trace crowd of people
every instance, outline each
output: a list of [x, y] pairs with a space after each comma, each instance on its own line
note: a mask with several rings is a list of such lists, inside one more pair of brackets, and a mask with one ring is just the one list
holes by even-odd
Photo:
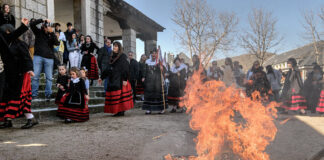
[[[148, 56], [143, 54], [137, 63], [134, 51], [124, 51], [121, 43], [117, 41], [111, 42], [109, 38], [104, 38], [104, 46], [99, 48], [89, 35], [83, 35], [73, 27], [72, 23], [67, 23], [67, 29], [64, 33], [60, 29], [61, 25], [57, 23], [52, 24], [50, 20], [36, 19], [29, 20], [24, 17], [21, 21], [21, 26], [15, 29], [15, 18], [10, 12], [10, 7], [6, 4], [2, 6], [3, 11], [0, 15], [0, 48], [0, 120], [4, 122], [0, 128], [9, 128], [13, 126], [12, 120], [24, 115], [27, 119], [27, 123], [20, 128], [27, 129], [39, 124], [31, 112], [31, 101], [38, 98], [40, 75], [44, 71], [46, 79], [45, 95], [46, 101], [50, 101], [52, 90], [53, 73], [57, 68], [58, 75], [56, 82], [57, 92], [55, 102], [58, 106], [57, 116], [63, 118], [65, 123], [89, 121], [89, 110], [88, 105], [90, 89], [96, 79], [99, 85], [103, 85], [105, 92], [105, 104], [104, 113], [112, 113], [114, 117], [124, 116], [126, 111], [132, 109], [137, 99], [143, 101], [142, 109], [148, 114], [156, 113], [163, 114], [170, 107], [170, 113], [184, 112], [184, 107], [180, 108], [179, 104], [185, 94], [186, 82], [194, 72], [198, 71], [201, 66], [199, 56], [195, 54], [192, 58], [192, 67], [178, 56], [174, 59], [173, 66], [160, 64], [157, 49], [153, 49]], [[316, 112], [324, 113], [324, 84], [322, 68], [314, 63], [314, 70], [308, 74], [307, 80], [303, 84], [296, 60], [291, 57], [288, 61], [289, 72], [284, 74], [274, 69], [270, 65], [266, 67], [266, 72], [257, 60], [248, 72], [244, 74], [242, 65], [237, 61], [232, 62], [232, 58], [225, 58], [225, 65], [219, 67], [217, 61], [213, 61], [210, 67], [201, 73], [206, 81], [210, 80], [223, 81], [226, 87], [235, 87], [244, 89], [248, 97], [268, 102], [272, 101], [281, 102], [279, 108], [280, 112], [285, 113], [290, 110], [298, 111], [302, 114], [306, 114], [306, 109]], [[281, 83], [284, 78], [284, 84]]]

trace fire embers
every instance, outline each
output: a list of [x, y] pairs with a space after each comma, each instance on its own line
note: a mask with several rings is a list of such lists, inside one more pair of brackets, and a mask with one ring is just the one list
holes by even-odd
[[[186, 93], [182, 105], [187, 106], [187, 113], [191, 114], [192, 118], [190, 122], [190, 127], [194, 130], [199, 131], [197, 138], [195, 140], [196, 144], [197, 156], [189, 159], [209, 160], [220, 159], [224, 153], [229, 153], [233, 154], [241, 159], [252, 160], [265, 160], [269, 159], [269, 155], [264, 151], [270, 142], [274, 140], [277, 130], [273, 120], [277, 117], [275, 106], [275, 103], [271, 103], [265, 106], [264, 106], [260, 100], [256, 100], [252, 101], [251, 98], [245, 96], [245, 92], [243, 90], [232, 87], [226, 88], [223, 82], [219, 81], [211, 81], [203, 82], [202, 79], [204, 79], [199, 72], [196, 72], [187, 83]], [[252, 96], [257, 97], [258, 93], [254, 92]]]

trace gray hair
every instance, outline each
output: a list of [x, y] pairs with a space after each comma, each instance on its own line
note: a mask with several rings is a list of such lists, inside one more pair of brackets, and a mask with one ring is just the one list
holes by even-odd
[[2, 33], [6, 33], [8, 30], [11, 34], [15, 29], [11, 24], [3, 24], [0, 28], [0, 32]]

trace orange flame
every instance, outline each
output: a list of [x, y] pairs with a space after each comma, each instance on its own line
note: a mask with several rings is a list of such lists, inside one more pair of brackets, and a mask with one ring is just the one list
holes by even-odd
[[[199, 131], [198, 135], [195, 140], [196, 144], [197, 157], [189, 159], [202, 160], [213, 160], [223, 152], [229, 151], [243, 159], [252, 160], [265, 160], [269, 159], [269, 155], [264, 151], [269, 144], [269, 142], [274, 140], [277, 130], [273, 120], [277, 117], [275, 106], [275, 103], [271, 103], [266, 106], [262, 104], [261, 100], [251, 100], [251, 98], [245, 96], [243, 90], [233, 87], [226, 88], [223, 82], [217, 81], [211, 81], [203, 82], [201, 74], [202, 70], [198, 71], [187, 82], [186, 94], [182, 105], [187, 106], [187, 113], [191, 113], [190, 127], [194, 130]], [[259, 96], [258, 93], [253, 93], [253, 97]]]

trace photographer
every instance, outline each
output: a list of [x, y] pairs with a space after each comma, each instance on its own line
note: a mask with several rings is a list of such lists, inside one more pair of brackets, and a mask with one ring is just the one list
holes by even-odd
[[[51, 24], [49, 20], [45, 20], [39, 19], [29, 24], [31, 25], [30, 26], [35, 35], [35, 50], [33, 62], [34, 66], [35, 77], [32, 80], [32, 93], [33, 99], [38, 97], [39, 79], [42, 68], [44, 68], [46, 79], [45, 96], [47, 101], [49, 101], [52, 93], [52, 79], [53, 71], [54, 59], [55, 57], [53, 47], [60, 44], [56, 36], [53, 31], [54, 30], [51, 26]], [[35, 26], [39, 24], [42, 23], [42, 25], [40, 29]]]

